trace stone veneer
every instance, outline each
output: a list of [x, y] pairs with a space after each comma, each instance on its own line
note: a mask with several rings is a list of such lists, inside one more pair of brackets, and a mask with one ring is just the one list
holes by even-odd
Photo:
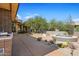
[[4, 48], [4, 53], [3, 54], [4, 56], [8, 56], [12, 55], [12, 39], [7, 39], [3, 40], [0, 40], [0, 48]]

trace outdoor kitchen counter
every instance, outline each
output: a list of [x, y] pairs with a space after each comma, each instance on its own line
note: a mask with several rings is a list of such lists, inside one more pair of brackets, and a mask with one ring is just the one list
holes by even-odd
[[2, 36], [1, 35], [0, 40], [5, 40], [14, 38], [11, 36]]
[[1, 36], [0, 34], [0, 40], [11, 39], [13, 38], [13, 33], [11, 33], [7, 36]]
[[8, 56], [12, 55], [12, 42], [13, 34], [11, 32], [10, 36], [0, 36], [0, 49], [4, 49], [0, 51], [3, 51], [1, 52], [0, 53], [5, 56]]

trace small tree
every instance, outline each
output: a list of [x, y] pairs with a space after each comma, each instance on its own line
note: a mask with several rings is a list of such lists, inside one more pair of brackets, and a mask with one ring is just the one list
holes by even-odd
[[66, 26], [65, 22], [59, 21], [58, 22], [57, 28], [61, 31], [66, 31]]
[[49, 26], [50, 24], [50, 30], [54, 30], [58, 28], [58, 21], [57, 23], [56, 19], [53, 19], [51, 20]]
[[74, 27], [73, 23], [72, 18], [70, 15], [67, 23], [66, 22], [66, 27], [69, 35], [73, 35], [74, 31]]
[[48, 24], [45, 18], [44, 18], [40, 16], [35, 16], [34, 18], [30, 18], [26, 21], [24, 22], [27, 27], [33, 31], [31, 32], [40, 32], [44, 30], [44, 31], [48, 29]]

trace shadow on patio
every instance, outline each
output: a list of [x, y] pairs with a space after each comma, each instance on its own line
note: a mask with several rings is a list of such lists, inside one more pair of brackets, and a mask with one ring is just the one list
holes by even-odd
[[31, 35], [25, 34], [14, 34], [13, 43], [13, 48], [12, 55], [15, 56], [41, 56], [45, 55], [50, 52], [54, 50], [58, 49], [58, 48], [55, 44], [49, 45], [44, 44], [43, 42], [38, 42], [40, 41], [35, 40], [36, 38], [29, 36]]

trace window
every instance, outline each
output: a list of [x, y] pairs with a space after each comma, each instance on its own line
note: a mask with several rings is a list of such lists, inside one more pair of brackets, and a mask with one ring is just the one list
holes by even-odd
[[0, 56], [4, 55], [4, 48], [0, 48]]

